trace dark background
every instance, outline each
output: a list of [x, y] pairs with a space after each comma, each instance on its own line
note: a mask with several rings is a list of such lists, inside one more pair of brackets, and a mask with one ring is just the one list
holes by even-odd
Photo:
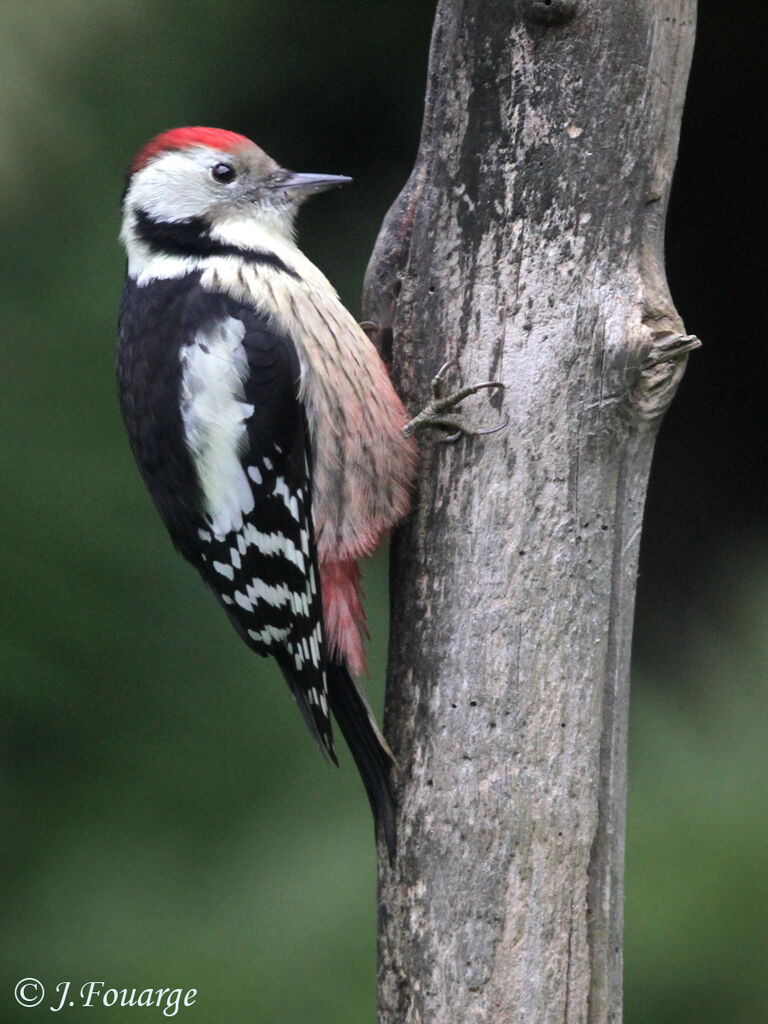
[[[58, 981], [101, 979], [115, 987], [196, 987], [198, 1004], [179, 1013], [190, 1021], [337, 1024], [375, 1019], [375, 868], [367, 804], [348, 757], [338, 773], [323, 763], [274, 670], [242, 647], [192, 572], [174, 555], [131, 462], [113, 393], [113, 336], [124, 265], [117, 238], [122, 172], [136, 149], [159, 130], [181, 124], [210, 124], [242, 131], [295, 170], [351, 173], [356, 186], [310, 205], [301, 220], [301, 243], [357, 312], [362, 274], [382, 217], [410, 169], [418, 139], [433, 4], [425, 2], [225, 2], [11, 0], [0, 7], [2, 256], [2, 372], [0, 378], [3, 585], [2, 650], [0, 910], [5, 951], [0, 968], [0, 1021], [45, 1020]], [[668, 226], [668, 279], [688, 330], [703, 338], [661, 431], [650, 486], [639, 583], [631, 721], [626, 933], [626, 1019], [629, 1024], [756, 1024], [766, 1019], [768, 934], [765, 684], [768, 661], [768, 544], [764, 426], [765, 333], [761, 313], [765, 175], [758, 145], [765, 131], [765, 13], [757, 0], [733, 4], [703, 3]], [[381, 704], [386, 612], [385, 560], [379, 556], [365, 572], [373, 634], [371, 698]], [[10, 993], [17, 979], [31, 975], [44, 981], [52, 995], [38, 1010], [17, 1008]], [[91, 1009], [88, 1021], [109, 1021], [118, 1010]]]

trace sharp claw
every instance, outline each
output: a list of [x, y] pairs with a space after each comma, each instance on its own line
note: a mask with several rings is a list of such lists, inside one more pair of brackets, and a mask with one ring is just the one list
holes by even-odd
[[433, 379], [434, 380], [443, 380], [444, 376], [447, 371], [451, 366], [458, 365], [458, 360], [454, 359], [450, 359], [444, 362]]
[[509, 414], [505, 414], [504, 422], [496, 426], [473, 430], [474, 435], [491, 435], [504, 429], [510, 424], [510, 419]]
[[[458, 428], [455, 432], [445, 437], [439, 439], [439, 443], [454, 443], [459, 440], [462, 435], [467, 436], [484, 436], [496, 433], [504, 429], [509, 425], [510, 417], [506, 414], [503, 422], [495, 426], [482, 428], [474, 426], [462, 419], [457, 419], [456, 424]], [[441, 429], [448, 429], [445, 425]]]
[[431, 386], [432, 396], [434, 400], [438, 400], [442, 398], [443, 392], [443, 387], [445, 380], [445, 374], [451, 366], [458, 365], [457, 360], [453, 359], [443, 362], [443, 364], [433, 378], [431, 382]]
[[465, 431], [460, 429], [454, 433], [444, 437], [438, 439], [437, 443], [444, 444], [453, 444], [457, 442]]

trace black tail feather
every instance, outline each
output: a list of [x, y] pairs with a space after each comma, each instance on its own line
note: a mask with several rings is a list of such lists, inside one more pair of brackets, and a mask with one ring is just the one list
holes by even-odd
[[281, 652], [275, 653], [275, 659], [280, 667], [310, 732], [313, 738], [324, 755], [329, 756], [335, 765], [339, 764], [334, 748], [332, 728], [327, 706], [323, 709], [316, 695], [311, 703], [308, 697], [309, 689], [316, 684], [319, 688], [319, 679], [312, 677], [309, 683], [298, 674], [292, 661]]
[[390, 777], [394, 764], [394, 758], [376, 723], [364, 697], [346, 667], [339, 665], [330, 665], [327, 674], [329, 705], [349, 747], [365, 786], [374, 816], [375, 826], [381, 827], [386, 842], [390, 863], [394, 861], [396, 840], [394, 806]]

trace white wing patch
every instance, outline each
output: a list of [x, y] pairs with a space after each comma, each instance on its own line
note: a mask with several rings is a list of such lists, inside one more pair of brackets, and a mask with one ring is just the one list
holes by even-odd
[[253, 414], [253, 407], [244, 401], [244, 385], [248, 372], [247, 357], [242, 345], [246, 330], [243, 321], [228, 316], [206, 331], [198, 331], [193, 344], [181, 349], [180, 356], [182, 365], [181, 404], [185, 438], [199, 478], [212, 533], [219, 539], [232, 530], [239, 530], [243, 524], [243, 517], [253, 510], [254, 502], [251, 487], [239, 457], [247, 445], [246, 421]]

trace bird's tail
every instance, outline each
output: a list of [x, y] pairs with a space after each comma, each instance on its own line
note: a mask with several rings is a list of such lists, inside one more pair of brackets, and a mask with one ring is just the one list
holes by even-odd
[[331, 664], [327, 673], [329, 705], [355, 761], [365, 786], [373, 813], [376, 827], [381, 827], [386, 842], [390, 863], [394, 861], [396, 836], [395, 829], [394, 803], [391, 785], [391, 773], [395, 766], [395, 759], [375, 720], [364, 696], [346, 667], [339, 664]]

